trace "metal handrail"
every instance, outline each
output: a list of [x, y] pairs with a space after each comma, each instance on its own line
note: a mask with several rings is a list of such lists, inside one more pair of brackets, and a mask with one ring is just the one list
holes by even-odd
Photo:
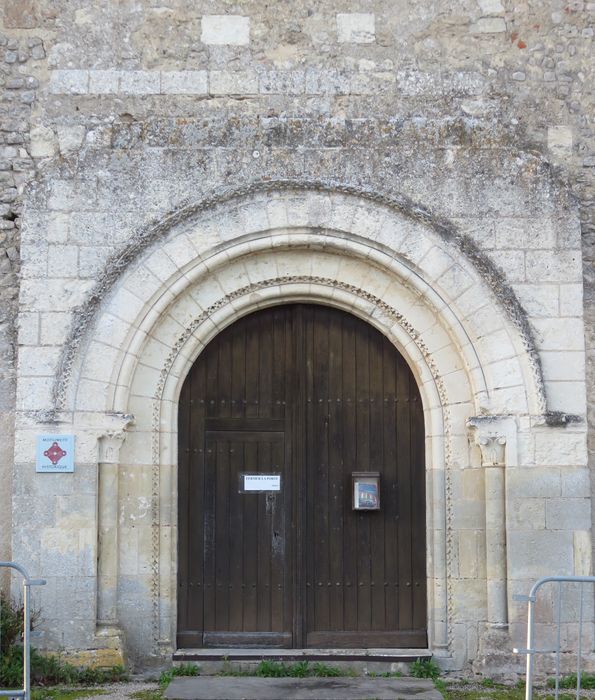
[[46, 585], [45, 579], [32, 579], [26, 570], [23, 566], [14, 562], [0, 561], [0, 568], [4, 567], [14, 569], [20, 573], [23, 577], [23, 615], [24, 619], [23, 624], [23, 688], [16, 690], [0, 690], [0, 696], [17, 697], [22, 697], [26, 700], [30, 700], [30, 693], [31, 689], [30, 684], [30, 586], [37, 585]]
[[[561, 636], [561, 615], [562, 583], [590, 583], [595, 584], [595, 577], [589, 576], [548, 576], [540, 579], [532, 586], [529, 595], [512, 595], [515, 601], [528, 602], [527, 633], [527, 644], [525, 649], [514, 648], [513, 653], [527, 655], [525, 700], [533, 700], [533, 669], [535, 655], [542, 653], [556, 653], [555, 699], [559, 699]], [[555, 649], [534, 649], [534, 641], [535, 605], [539, 589], [545, 584], [551, 582], [558, 583], [557, 624], [557, 637]], [[577, 660], [577, 677], [576, 700], [580, 699], [581, 681], [582, 633], [583, 619], [583, 585], [580, 590], [579, 622]]]

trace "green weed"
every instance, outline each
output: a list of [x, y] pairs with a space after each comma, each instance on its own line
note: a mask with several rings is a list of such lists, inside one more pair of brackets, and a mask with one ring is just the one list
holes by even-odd
[[94, 696], [105, 695], [107, 691], [101, 689], [97, 689], [49, 688], [33, 688], [31, 695], [32, 700], [77, 700]]
[[437, 690], [442, 694], [444, 698], [448, 698], [447, 691], [447, 687], [445, 681], [439, 678], [438, 678], [434, 680], [434, 684]]
[[343, 669], [333, 666], [328, 665], [321, 662], [315, 662], [312, 667], [312, 675], [318, 677], [337, 677], [344, 676], [349, 674], [350, 669], [343, 670]]
[[[563, 676], [560, 680], [559, 687], [563, 689], [571, 689], [577, 687], [577, 674], [573, 673], [568, 675]], [[595, 675], [582, 673], [581, 676], [581, 688], [586, 689], [595, 689]], [[555, 688], [555, 679], [550, 677], [547, 681], [547, 688]]]
[[23, 605], [19, 603], [0, 592], [0, 656], [4, 656], [12, 647], [21, 641], [23, 633]]
[[[369, 671], [366, 675], [371, 678], [376, 678], [374, 677], [383, 678], [398, 678], [403, 676], [402, 672], [398, 671], [390, 671], [378, 673], [373, 671]], [[355, 672], [346, 675], [359, 675]]]
[[350, 669], [345, 670], [319, 662], [312, 664], [306, 660], [297, 662], [293, 664], [287, 664], [277, 661], [263, 660], [256, 668], [253, 675], [260, 677], [271, 677], [275, 678], [286, 677], [300, 678], [311, 677], [334, 677], [354, 675], [354, 672]]
[[163, 688], [155, 689], [140, 690], [130, 694], [129, 697], [133, 700], [163, 700]]
[[413, 677], [420, 678], [429, 678], [435, 681], [440, 675], [441, 671], [436, 662], [432, 659], [418, 659], [410, 665], [410, 672]]
[[[58, 685], [96, 685], [127, 680], [128, 676], [125, 668], [121, 666], [105, 669], [78, 668], [56, 655], [44, 655], [31, 647], [31, 685], [41, 686]], [[0, 686], [6, 688], [17, 688], [21, 686], [23, 675], [23, 605], [0, 593]], [[31, 627], [33, 628], [39, 613], [34, 610]]]
[[182, 664], [171, 668], [163, 672], [160, 676], [159, 681], [159, 685], [163, 688], [167, 687], [174, 677], [189, 676], [195, 676], [200, 675], [200, 667], [194, 664], [186, 663], [188, 664]]

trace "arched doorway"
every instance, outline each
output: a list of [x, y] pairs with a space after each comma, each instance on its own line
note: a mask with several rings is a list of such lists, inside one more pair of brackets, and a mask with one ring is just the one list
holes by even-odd
[[[294, 304], [265, 309], [244, 317], [220, 333], [201, 354], [184, 382], [179, 405], [179, 470], [178, 647], [227, 646], [318, 647], [423, 647], [427, 645], [426, 620], [425, 473], [423, 415], [419, 391], [406, 361], [383, 335], [360, 319], [337, 309], [316, 305]], [[379, 509], [353, 510], [353, 472], [379, 473]], [[253, 474], [281, 476], [265, 484], [265, 491], [251, 490]]]

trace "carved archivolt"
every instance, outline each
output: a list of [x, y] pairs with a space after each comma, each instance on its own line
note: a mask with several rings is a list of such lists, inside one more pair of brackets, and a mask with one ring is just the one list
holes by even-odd
[[[447, 579], [451, 576], [450, 568], [453, 558], [452, 457], [450, 403], [446, 389], [433, 357], [417, 331], [404, 315], [376, 296], [358, 287], [329, 278], [301, 275], [270, 278], [248, 285], [220, 298], [190, 323], [172, 347], [162, 368], [153, 398], [152, 419], [152, 461], [153, 465], [151, 485], [152, 523], [151, 587], [153, 610], [153, 643], [157, 652], [160, 639], [159, 601], [160, 595], [159, 587], [160, 577], [159, 566], [160, 556], [159, 507], [160, 485], [160, 454], [161, 442], [160, 431], [161, 409], [165, 386], [176, 358], [189, 340], [206, 320], [222, 308], [230, 306], [235, 301], [263, 289], [289, 285], [308, 284], [321, 285], [346, 292], [373, 305], [400, 326], [413, 341], [423, 357], [432, 375], [442, 408], [444, 439], [445, 500], [446, 504], [446, 547]], [[453, 620], [454, 605], [452, 587], [447, 586], [447, 618]], [[454, 640], [453, 626], [449, 623], [447, 645], [451, 650]]]
[[53, 389], [53, 414], [64, 409], [67, 392], [80, 347], [88, 329], [92, 326], [98, 309], [119, 280], [152, 244], [168, 235], [174, 227], [191, 220], [204, 212], [222, 205], [236, 205], [257, 195], [294, 193], [299, 196], [309, 192], [345, 195], [367, 203], [374, 203], [410, 220], [422, 223], [472, 265], [493, 295], [494, 302], [501, 308], [517, 332], [529, 364], [542, 412], [546, 412], [545, 392], [541, 366], [532, 331], [525, 312], [512, 289], [498, 269], [470, 238], [458, 232], [455, 226], [432, 215], [428, 210], [404, 197], [397, 197], [346, 186], [339, 183], [320, 182], [311, 180], [273, 180], [253, 183], [233, 190], [226, 189], [218, 191], [198, 202], [181, 208], [158, 222], [139, 230], [124, 250], [120, 251], [109, 260], [85, 304], [75, 312], [70, 332], [64, 345]]
[[[152, 413], [150, 419], [146, 417], [143, 430], [151, 430], [151, 459], [152, 467], [151, 490], [151, 595], [154, 645], [156, 653], [164, 639], [161, 598], [164, 554], [160, 549], [163, 540], [160, 519], [160, 502], [163, 497], [173, 497], [161, 492], [161, 452], [171, 454], [175, 426], [171, 426], [170, 431], [164, 430], [162, 423], [165, 405], [175, 400], [171, 386], [179, 379], [175, 371], [179, 357], [188, 359], [189, 353], [186, 347], [200, 347], [197, 339], [208, 340], [207, 326], [212, 329], [224, 314], [228, 323], [239, 316], [238, 308], [243, 308], [245, 313], [250, 295], [256, 295], [261, 290], [299, 288], [325, 288], [318, 298], [330, 298], [336, 292], [355, 300], [354, 308], [360, 307], [373, 315], [383, 316], [384, 331], [389, 337], [394, 326], [394, 338], [405, 338], [413, 357], [419, 356], [419, 366], [427, 367], [428, 386], [432, 386], [431, 392], [436, 394], [432, 407], [440, 412], [441, 428], [432, 435], [437, 453], [434, 469], [444, 469], [444, 483], [436, 486], [441, 491], [434, 494], [437, 502], [442, 501], [440, 520], [435, 526], [437, 542], [444, 553], [445, 569], [443, 565], [436, 577], [441, 579], [436, 595], [441, 596], [440, 609], [440, 622], [450, 621], [440, 643], [453, 649], [454, 629], [452, 623], [454, 615], [453, 588], [446, 584], [453, 574], [451, 569], [454, 561], [452, 470], [454, 461], [460, 457], [460, 451], [454, 454], [453, 445], [451, 406], [449, 391], [454, 391], [450, 377], [444, 378], [441, 365], [424, 340], [424, 335], [408, 319], [404, 308], [397, 308], [400, 292], [393, 293], [394, 287], [407, 289], [407, 294], [414, 296], [412, 279], [423, 279], [414, 270], [397, 260], [399, 250], [383, 252], [391, 262], [386, 267], [387, 287], [385, 295], [391, 303], [384, 299], [382, 290], [366, 282], [364, 274], [354, 280], [357, 284], [350, 284], [347, 280], [354, 279], [346, 275], [342, 280], [326, 276], [302, 274], [271, 276], [264, 279], [255, 278], [253, 282], [234, 289], [235, 280], [205, 309], [189, 320], [184, 319], [184, 329], [171, 345], [173, 337], [168, 335], [164, 353], [158, 363], [150, 366], [160, 368], [152, 376]], [[247, 188], [206, 200], [199, 205], [189, 207], [150, 230], [143, 232], [124, 254], [118, 257], [100, 280], [93, 296], [77, 316], [69, 341], [65, 346], [61, 362], [62, 372], [54, 390], [54, 409], [58, 411], [64, 408], [69, 384], [73, 379], [73, 368], [77, 366], [83, 355], [80, 348], [87, 329], [95, 322], [95, 314], [100, 304], [110, 293], [117, 294], [116, 282], [124, 286], [126, 268], [146, 250], [147, 258], [153, 253], [147, 250], [150, 244], [170, 233], [169, 240], [176, 239], [177, 232], [170, 232], [175, 225], [188, 220], [202, 210], [230, 201], [236, 205], [238, 200], [260, 192], [295, 192], [293, 199], [305, 191], [333, 192], [354, 197], [386, 207], [395, 211], [422, 222], [451, 246], [471, 262], [485, 283], [495, 291], [500, 290], [504, 294], [501, 303], [509, 320], [517, 330], [515, 350], [520, 346], [517, 338], [521, 338], [527, 360], [535, 379], [539, 405], [545, 408], [545, 402], [540, 367], [534, 361], [532, 337], [523, 330], [524, 326], [513, 312], [518, 304], [513, 294], [511, 298], [505, 285], [498, 282], [499, 278], [494, 269], [483, 257], [474, 258], [475, 248], [458, 238], [454, 229], [431, 218], [428, 214], [404, 201], [386, 200], [371, 193], [357, 193], [349, 189], [320, 186], [315, 183], [268, 183]], [[188, 251], [188, 261], [179, 278], [172, 278], [160, 288], [155, 288], [155, 296], [145, 299], [147, 317], [153, 318], [145, 328], [132, 321], [130, 331], [133, 335], [139, 329], [134, 348], [126, 358], [127, 363], [126, 376], [118, 376], [118, 386], [128, 387], [133, 381], [134, 371], [129, 368], [142, 359], [142, 342], [151, 332], [150, 323], [158, 325], [161, 312], [166, 313], [166, 305], [161, 308], [158, 304], [175, 304], [172, 299], [182, 299], [196, 281], [201, 286], [206, 278], [197, 279], [198, 271], [194, 271], [191, 265], [201, 265], [208, 271], [213, 270], [198, 259], [192, 259], [192, 252]], [[441, 331], [450, 324], [449, 335], [444, 332], [444, 343], [450, 341], [451, 354], [463, 357], [465, 347], [455, 335], [453, 325], [459, 321], [455, 313], [448, 308], [448, 299], [441, 298], [441, 307], [433, 307], [432, 281], [422, 280], [427, 286], [427, 292], [417, 290], [418, 297], [422, 297], [420, 304], [437, 318], [441, 316]], [[228, 235], [221, 247], [221, 271], [227, 269], [228, 276], [233, 274], [232, 263], [243, 255], [252, 254], [257, 246], [262, 244], [254, 238], [249, 245], [239, 244]], [[363, 249], [362, 258], [367, 258], [367, 274], [373, 275], [377, 272], [372, 260], [377, 251], [372, 241], [362, 239], [358, 245]], [[277, 237], [285, 239], [285, 249], [289, 251], [293, 246], [300, 245], [292, 237], [292, 229], [286, 229]], [[357, 257], [353, 250], [349, 250], [347, 241], [343, 240], [345, 251], [338, 245], [335, 254], [341, 258]], [[278, 270], [300, 273], [306, 268], [298, 266], [294, 268], [290, 264]], [[269, 234], [269, 252], [281, 249], [278, 242], [272, 240]], [[284, 300], [281, 290], [272, 303], [278, 303]], [[216, 271], [211, 275], [214, 286], [218, 286]], [[266, 256], [265, 248], [253, 254]], [[212, 259], [208, 259], [209, 265], [216, 265], [214, 253]], [[108, 436], [115, 446], [118, 436]], [[266, 231], [260, 234], [262, 240], [266, 240]], [[121, 347], [125, 353], [129, 353], [129, 347]], [[378, 275], [385, 274], [380, 270], [382, 263], [378, 267]], [[399, 278], [402, 270], [405, 282]], [[471, 393], [467, 400], [473, 401]], [[120, 410], [129, 410], [123, 405]], [[478, 375], [483, 369], [478, 367]], [[470, 339], [466, 338], [468, 348]]]

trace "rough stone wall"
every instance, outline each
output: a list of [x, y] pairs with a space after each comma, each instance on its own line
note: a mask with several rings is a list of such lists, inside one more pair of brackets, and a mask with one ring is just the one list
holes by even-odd
[[[594, 3], [484, 0], [457, 2], [325, 2], [294, 3], [234, 2], [93, 3], [40, 0], [5, 0], [3, 20], [3, 79], [0, 262], [0, 403], [3, 434], [11, 434], [15, 335], [14, 315], [18, 284], [18, 227], [23, 185], [33, 179], [24, 204], [34, 211], [27, 245], [19, 253], [28, 270], [23, 286], [22, 344], [47, 345], [47, 361], [68, 332], [69, 310], [83, 301], [104, 261], [124, 247], [145, 224], [215, 189], [266, 178], [314, 178], [404, 193], [441, 216], [455, 218], [465, 200], [475, 203], [470, 215], [454, 221], [500, 265], [531, 316], [566, 315], [581, 288], [576, 281], [558, 287], [579, 259], [571, 232], [548, 241], [548, 250], [531, 250], [532, 241], [548, 239], [540, 207], [576, 197], [581, 207], [587, 331], [590, 423], [595, 426], [594, 365], [595, 282], [593, 273], [595, 152], [592, 113]], [[29, 299], [47, 294], [49, 315], [26, 314]], [[7, 474], [12, 451], [10, 439], [2, 442], [0, 462]], [[511, 202], [505, 182], [516, 183], [527, 195]], [[35, 285], [36, 270], [55, 278], [55, 287]], [[507, 218], [506, 237], [497, 237], [494, 221]], [[572, 319], [561, 322], [561, 334], [572, 336]], [[448, 185], [448, 169], [465, 175]], [[21, 408], [35, 410], [35, 392]], [[559, 392], [556, 407], [564, 407], [566, 399]], [[491, 199], [482, 197], [492, 183]]]
[[[471, 0], [450, 4], [447, 11], [438, 3], [369, 3], [363, 8], [347, 3], [296, 3], [273, 10], [264, 3], [203, 5], [179, 0], [158, 5], [99, 4], [6, 0], [3, 21], [5, 131], [3, 153], [7, 191], [2, 193], [3, 234], [12, 273], [16, 260], [18, 220], [13, 220], [13, 184], [22, 185], [32, 174], [29, 157], [42, 164], [47, 157], [71, 158], [82, 147], [114, 147], [179, 145], [199, 149], [205, 189], [209, 190], [210, 145], [226, 145], [230, 158], [218, 160], [219, 169], [238, 176], [232, 150], [237, 140], [265, 146], [259, 157], [285, 176], [282, 148], [272, 154], [270, 147], [305, 148], [310, 137], [303, 119], [329, 120], [324, 130], [327, 147], [356, 151], [364, 145], [359, 135], [377, 132], [390, 140], [399, 130], [399, 119], [424, 120], [450, 158], [475, 134], [480, 149], [489, 144], [493, 129], [507, 125], [509, 148], [543, 153], [581, 202], [587, 278], [590, 270], [588, 251], [593, 229], [594, 140], [591, 113], [593, 2], [530, 2], [513, 5], [499, 0]], [[362, 179], [366, 170], [344, 163], [347, 178]], [[207, 136], [201, 119], [212, 120], [221, 133]], [[588, 319], [593, 319], [591, 283], [587, 284]], [[4, 288], [14, 295], [15, 286], [10, 274], [3, 277]], [[382, 169], [382, 160], [367, 158], [366, 169]], [[183, 125], [157, 117], [199, 118]], [[249, 116], [256, 117], [255, 130], [244, 127]], [[10, 356], [10, 331], [3, 355]], [[386, 163], [390, 176], [399, 163]], [[390, 117], [390, 126], [375, 120]], [[170, 167], [166, 159], [155, 168]], [[162, 138], [169, 126], [171, 139]]]
[[2, 94], [0, 109], [0, 369], [0, 480], [0, 559], [10, 559], [11, 524], [10, 519], [14, 421], [16, 353], [16, 317], [18, 298], [20, 259], [20, 230], [24, 188], [34, 175], [35, 167], [31, 155], [29, 135], [32, 109], [36, 99], [37, 80], [31, 73], [36, 63], [45, 58], [44, 44], [40, 37], [25, 29], [37, 26], [28, 15], [25, 2], [20, 7], [15, 3], [5, 7], [2, 31], [0, 35], [0, 87]]

